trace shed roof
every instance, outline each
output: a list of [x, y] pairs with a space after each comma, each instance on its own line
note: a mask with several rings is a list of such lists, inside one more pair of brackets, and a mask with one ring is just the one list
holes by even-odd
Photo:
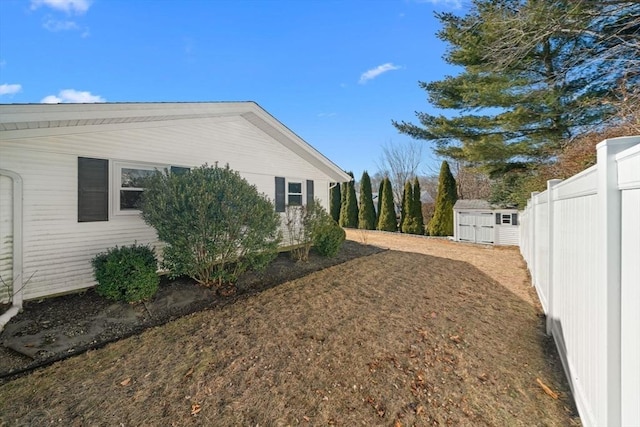
[[460, 200], [457, 200], [454, 206], [454, 209], [490, 209], [495, 208], [487, 200], [475, 199], [464, 199]]
[[456, 210], [466, 209], [485, 210], [517, 210], [516, 208], [510, 207], [505, 207], [493, 204], [486, 200], [478, 199], [460, 199], [462, 200], [457, 200], [453, 208]]

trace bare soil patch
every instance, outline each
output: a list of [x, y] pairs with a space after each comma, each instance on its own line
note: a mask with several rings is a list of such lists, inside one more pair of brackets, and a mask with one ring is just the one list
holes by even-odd
[[[367, 242], [395, 249], [357, 258], [267, 289], [255, 295], [186, 316], [131, 337], [40, 370], [0, 386], [0, 424], [15, 425], [299, 425], [558, 425], [578, 425], [565, 377], [551, 341], [543, 334], [543, 322], [517, 249], [490, 248], [382, 233], [367, 233]], [[561, 396], [556, 400], [545, 393], [535, 380], [539, 379]], [[360, 239], [358, 231], [348, 233], [351, 238]]]

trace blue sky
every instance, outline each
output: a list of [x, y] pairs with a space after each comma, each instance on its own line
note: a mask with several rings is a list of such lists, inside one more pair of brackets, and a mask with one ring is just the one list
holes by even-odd
[[[457, 72], [441, 60], [446, 47], [435, 35], [440, 26], [433, 11], [463, 13], [459, 0], [251, 0], [0, 0], [0, 103], [83, 102], [255, 101], [300, 136], [344, 169], [353, 171], [358, 180], [364, 169], [376, 173], [384, 144], [406, 144], [411, 139], [398, 133], [391, 123], [391, 119], [414, 121], [414, 111], [436, 112], [427, 102], [426, 93], [418, 87], [418, 81], [432, 81]], [[429, 146], [425, 142], [423, 171], [437, 170], [438, 166]]]

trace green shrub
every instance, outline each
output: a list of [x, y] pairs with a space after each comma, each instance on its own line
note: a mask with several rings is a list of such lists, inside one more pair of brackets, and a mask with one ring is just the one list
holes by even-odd
[[171, 277], [186, 275], [203, 285], [220, 287], [234, 283], [245, 270], [264, 267], [276, 256], [280, 238], [279, 229], [280, 218], [272, 203], [236, 172], [227, 167], [205, 165], [184, 174], [165, 174], [158, 172], [148, 180], [142, 198], [142, 216], [146, 223], [155, 228], [161, 241], [166, 243], [163, 253], [163, 266], [169, 270]]
[[437, 198], [436, 198], [434, 215], [428, 224], [428, 232], [430, 236], [452, 236], [454, 227], [453, 214], [453, 207], [457, 200], [457, 187], [456, 182], [451, 172], [447, 162], [443, 160], [440, 171]]
[[337, 255], [346, 237], [345, 231], [334, 221], [322, 223], [315, 231], [313, 238], [313, 244], [316, 251], [321, 255], [327, 257], [333, 257]]
[[157, 260], [153, 250], [148, 246], [134, 244], [130, 246], [117, 247], [110, 249], [105, 253], [98, 254], [91, 261], [98, 284], [95, 288], [98, 294], [111, 300], [131, 302], [136, 302], [150, 298], [157, 292], [160, 280], [157, 271]]
[[384, 231], [397, 231], [397, 220], [394, 206], [392, 185], [388, 177], [385, 177], [382, 185], [383, 191], [381, 196], [382, 198], [382, 202], [377, 229]]
[[338, 229], [342, 230], [322, 206], [319, 200], [316, 199], [312, 204], [301, 206], [287, 206], [285, 218], [285, 225], [287, 229], [288, 240], [291, 247], [291, 257], [297, 261], [307, 261], [310, 249], [316, 242], [320, 238], [319, 235], [327, 232], [329, 225], [335, 225]]

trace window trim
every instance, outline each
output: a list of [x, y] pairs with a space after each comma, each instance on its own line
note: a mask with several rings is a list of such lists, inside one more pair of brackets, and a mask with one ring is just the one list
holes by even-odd
[[158, 170], [167, 173], [171, 166], [172, 165], [153, 163], [130, 161], [125, 161], [114, 160], [113, 163], [112, 185], [113, 183], [112, 206], [113, 216], [124, 216], [137, 215], [142, 212], [138, 209], [121, 209], [120, 206], [121, 199], [120, 195], [122, 190], [137, 191], [143, 191], [143, 188], [135, 187], [122, 187], [122, 170], [125, 169]]
[[[288, 206], [305, 206], [309, 205], [311, 195], [315, 199], [315, 181], [310, 179], [284, 177], [282, 176], [275, 176], [275, 196], [274, 203], [276, 212], [284, 213]], [[293, 195], [300, 197], [300, 204], [291, 205], [289, 197]], [[296, 184], [300, 185], [300, 192], [289, 192], [289, 184]]]
[[[305, 189], [303, 184], [305, 180], [286, 180], [286, 196], [285, 198], [287, 206], [303, 206], [305, 201]], [[300, 186], [300, 192], [291, 192], [289, 187], [293, 184], [296, 184]], [[300, 204], [292, 204], [290, 198], [292, 196], [300, 196]]]

